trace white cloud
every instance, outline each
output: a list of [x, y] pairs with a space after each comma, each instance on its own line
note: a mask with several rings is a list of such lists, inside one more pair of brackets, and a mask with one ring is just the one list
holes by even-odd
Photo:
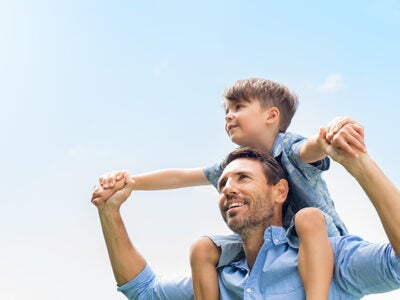
[[325, 80], [319, 87], [319, 89], [326, 91], [338, 91], [342, 89], [343, 87], [343, 83], [342, 76], [339, 74], [330, 74]]

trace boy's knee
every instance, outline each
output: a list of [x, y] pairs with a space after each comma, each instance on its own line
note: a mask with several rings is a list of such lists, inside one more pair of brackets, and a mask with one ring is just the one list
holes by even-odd
[[220, 252], [219, 248], [208, 238], [206, 237], [202, 237], [196, 241], [191, 245], [190, 252], [190, 263], [193, 267], [194, 264], [203, 263], [212, 263], [215, 265], [218, 263]]
[[298, 211], [295, 216], [295, 224], [296, 230], [298, 234], [305, 231], [313, 231], [323, 229], [325, 232], [326, 228], [326, 223], [325, 218], [321, 211], [319, 209], [311, 207], [307, 207], [309, 208], [304, 208]]

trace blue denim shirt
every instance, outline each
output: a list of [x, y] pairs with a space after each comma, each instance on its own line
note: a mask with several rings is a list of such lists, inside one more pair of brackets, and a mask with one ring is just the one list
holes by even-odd
[[[300, 158], [300, 150], [306, 138], [294, 133], [286, 132], [288, 133], [279, 133], [276, 138], [270, 154], [279, 162], [285, 171], [289, 184], [289, 193], [284, 207], [283, 220], [284, 227], [288, 227], [295, 213], [305, 207], [315, 207], [324, 212], [327, 223], [328, 234], [331, 236], [344, 235], [348, 233], [347, 229], [335, 209], [333, 201], [328, 191], [326, 183], [321, 176], [322, 171], [329, 169], [330, 161], [328, 157], [314, 164], [303, 163]], [[217, 188], [217, 182], [222, 173], [221, 162], [219, 162], [203, 169], [207, 178], [214, 187]]]
[[[252, 299], [256, 300], [265, 299], [274, 300], [291, 299], [295, 300], [306, 299], [297, 266], [297, 250], [289, 246], [285, 234], [286, 230], [282, 227], [271, 227], [266, 228], [264, 235], [264, 243], [250, 272], [245, 258], [217, 267], [221, 299]], [[348, 300], [359, 299], [368, 294], [386, 292], [400, 288], [400, 259], [389, 244], [369, 243], [356, 236], [349, 235], [330, 238], [335, 258], [335, 267], [329, 293], [329, 299], [336, 300], [344, 299]], [[183, 277], [172, 279], [167, 279], [156, 275], [148, 265], [135, 279], [117, 288], [129, 299], [156, 299], [175, 300], [194, 299], [190, 277]]]

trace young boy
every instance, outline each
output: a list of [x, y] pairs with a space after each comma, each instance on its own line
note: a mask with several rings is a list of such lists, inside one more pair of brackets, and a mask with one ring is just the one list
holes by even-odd
[[[299, 247], [298, 266], [308, 300], [319, 299], [327, 299], [332, 276], [334, 259], [327, 233], [331, 236], [347, 234], [345, 226], [335, 210], [324, 181], [321, 177], [321, 172], [329, 168], [329, 160], [318, 145], [316, 137], [306, 139], [293, 133], [285, 133], [297, 108], [297, 97], [281, 84], [264, 79], [252, 78], [238, 81], [224, 91], [226, 120], [225, 130], [233, 142], [240, 146], [251, 146], [272, 154], [281, 164], [287, 174], [291, 192], [288, 197], [285, 209], [284, 224], [288, 229], [287, 235], [290, 242]], [[218, 280], [216, 266], [240, 256], [241, 242], [237, 235], [227, 236], [202, 237], [192, 246], [190, 258], [195, 299], [219, 299]], [[216, 187], [221, 173], [220, 162], [209, 167], [192, 169], [169, 169], [133, 176], [136, 190], [169, 189], [199, 185], [212, 184]], [[349, 118], [340, 118], [333, 121], [328, 127], [327, 141], [351, 155], [354, 155], [353, 147], [365, 151], [363, 128]], [[125, 172], [116, 172], [100, 178], [105, 200], [119, 187], [117, 182], [125, 176]]]

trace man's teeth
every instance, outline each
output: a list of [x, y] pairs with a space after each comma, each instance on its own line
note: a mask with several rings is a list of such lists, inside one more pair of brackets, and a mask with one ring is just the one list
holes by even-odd
[[230, 204], [228, 209], [239, 207], [243, 206], [245, 204], [241, 203], [233, 203], [231, 204]]

